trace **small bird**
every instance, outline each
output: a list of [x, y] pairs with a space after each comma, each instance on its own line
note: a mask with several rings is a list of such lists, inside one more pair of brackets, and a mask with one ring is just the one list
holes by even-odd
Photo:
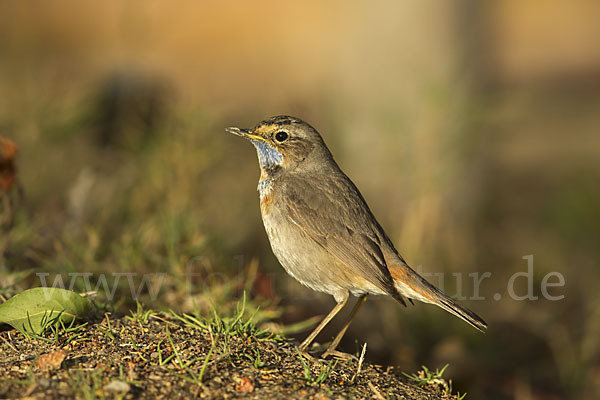
[[250, 129], [231, 127], [224, 129], [228, 132], [248, 139], [256, 149], [261, 171], [258, 188], [262, 218], [273, 252], [287, 273], [304, 285], [314, 290], [332, 295], [337, 304], [299, 346], [301, 352], [310, 358], [307, 349], [321, 331], [347, 303], [350, 294], [360, 297], [345, 324], [321, 357], [333, 356], [347, 358], [346, 354], [336, 350], [343, 335], [369, 294], [391, 296], [403, 305], [414, 300], [434, 304], [462, 319], [480, 331], [488, 325], [478, 316], [429, 283], [408, 266], [376, 219], [356, 186], [339, 167], [317, 130], [298, 118], [283, 115], [266, 119]]

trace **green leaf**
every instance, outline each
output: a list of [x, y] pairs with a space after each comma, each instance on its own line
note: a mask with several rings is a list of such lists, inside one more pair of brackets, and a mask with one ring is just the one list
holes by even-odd
[[72, 291], [57, 288], [40, 287], [27, 290], [11, 298], [0, 305], [0, 323], [9, 324], [19, 331], [31, 334], [42, 334], [47, 327], [60, 321], [68, 323], [77, 318], [85, 317], [92, 306], [91, 302], [87, 299]]

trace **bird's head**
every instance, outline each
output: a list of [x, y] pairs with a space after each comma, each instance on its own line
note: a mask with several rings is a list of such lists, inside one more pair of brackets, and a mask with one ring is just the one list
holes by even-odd
[[261, 169], [267, 172], [282, 169], [287, 171], [298, 170], [312, 170], [332, 161], [331, 155], [319, 133], [307, 123], [297, 118], [288, 116], [276, 116], [258, 123], [254, 128], [246, 129], [231, 127], [224, 129], [228, 132], [248, 139], [256, 148]]

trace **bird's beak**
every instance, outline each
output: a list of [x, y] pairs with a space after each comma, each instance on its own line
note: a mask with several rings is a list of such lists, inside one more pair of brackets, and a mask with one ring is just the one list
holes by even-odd
[[243, 129], [235, 127], [228, 127], [224, 129], [226, 132], [252, 140], [266, 141], [266, 139], [261, 136], [254, 134], [253, 135], [249, 129]]
[[240, 136], [247, 136], [249, 132], [249, 130], [235, 127], [228, 127], [224, 129], [226, 130], [225, 131], [232, 134]]

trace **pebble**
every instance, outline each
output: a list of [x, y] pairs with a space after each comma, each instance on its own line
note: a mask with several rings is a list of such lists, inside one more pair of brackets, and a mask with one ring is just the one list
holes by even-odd
[[114, 380], [109, 383], [102, 388], [107, 391], [124, 393], [129, 391], [131, 386], [127, 383], [119, 380]]

